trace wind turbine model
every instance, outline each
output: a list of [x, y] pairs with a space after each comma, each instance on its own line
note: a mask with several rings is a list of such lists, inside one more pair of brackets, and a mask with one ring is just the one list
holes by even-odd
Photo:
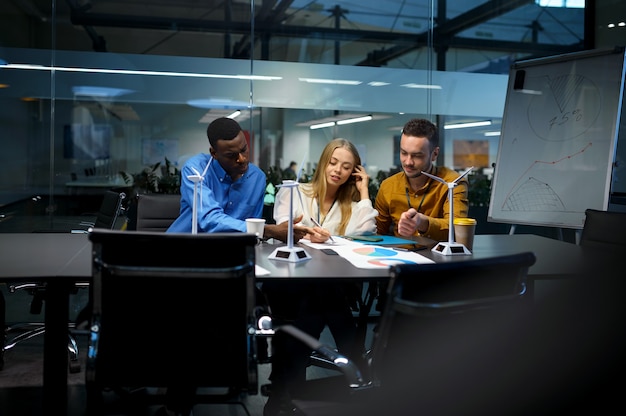
[[298, 182], [303, 169], [304, 158], [301, 163], [298, 175], [295, 181], [293, 180], [284, 180], [280, 186], [281, 187], [286, 187], [290, 188], [290, 202], [289, 213], [288, 236], [287, 247], [278, 247], [270, 254], [269, 259], [279, 260], [289, 262], [299, 262], [311, 259], [311, 256], [301, 247], [294, 247], [293, 236], [293, 193], [295, 187], [297, 189], [299, 184]]
[[470, 167], [452, 182], [446, 182], [442, 179], [426, 172], [422, 171], [422, 174], [447, 185], [448, 189], [449, 211], [450, 211], [449, 222], [448, 242], [439, 242], [431, 251], [444, 255], [467, 255], [473, 253], [461, 243], [456, 243], [454, 239], [454, 231], [453, 224], [454, 226], [453, 195], [453, 189], [463, 177], [465, 177], [474, 167]]
[[197, 170], [193, 167], [191, 168], [195, 174], [193, 175], [189, 175], [186, 177], [194, 183], [194, 190], [192, 210], [192, 234], [197, 234], [197, 226], [198, 222], [197, 217], [197, 193], [198, 183], [204, 180], [204, 177], [213, 159], [211, 158], [207, 164], [202, 174]]

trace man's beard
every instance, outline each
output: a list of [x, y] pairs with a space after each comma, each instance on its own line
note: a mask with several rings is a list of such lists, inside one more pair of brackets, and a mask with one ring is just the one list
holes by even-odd
[[[405, 174], [408, 178], [417, 178], [421, 176], [422, 176], [422, 171], [422, 170], [416, 171], [417, 172], [411, 175], [407, 174], [407, 173], [403, 165], [403, 170]], [[432, 164], [428, 164], [430, 165], [425, 169], [423, 171], [428, 172], [430, 172], [432, 169]]]

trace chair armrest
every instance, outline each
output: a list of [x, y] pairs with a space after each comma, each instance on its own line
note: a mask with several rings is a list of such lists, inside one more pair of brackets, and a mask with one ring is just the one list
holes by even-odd
[[26, 283], [14, 284], [10, 284], [8, 287], [10, 293], [14, 293], [18, 291], [19, 290], [28, 290], [30, 291], [41, 290], [45, 289], [45, 284], [41, 283], [32, 282], [28, 282]]

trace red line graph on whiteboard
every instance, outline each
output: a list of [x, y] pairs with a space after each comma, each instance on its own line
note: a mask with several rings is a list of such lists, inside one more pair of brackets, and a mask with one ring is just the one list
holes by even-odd
[[502, 205], [502, 210], [513, 211], [565, 211], [566, 207], [561, 198], [550, 184], [537, 178], [532, 176], [531, 173], [538, 165], [557, 165], [562, 162], [570, 160], [581, 155], [593, 145], [589, 143], [576, 153], [551, 161], [546, 161], [536, 160], [521, 174], [512, 187], [510, 192], [506, 196]]

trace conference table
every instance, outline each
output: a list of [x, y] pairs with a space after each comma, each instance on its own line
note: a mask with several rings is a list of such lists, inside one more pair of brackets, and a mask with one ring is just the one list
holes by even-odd
[[[69, 296], [76, 282], [90, 282], [92, 266], [91, 244], [87, 234], [55, 233], [0, 233], [0, 282], [7, 283], [31, 282], [36, 281], [45, 282], [46, 287], [43, 386], [43, 406], [45, 413], [64, 414], [67, 410], [67, 377], [68, 369], [67, 336], [69, 313]], [[527, 251], [535, 252], [537, 261], [529, 270], [529, 286], [531, 290], [538, 281], [568, 278], [577, 274], [596, 253], [574, 244], [530, 234], [504, 234], [500, 235], [475, 235], [473, 254], [446, 256], [428, 249], [417, 252], [435, 262], [462, 261], [474, 258], [484, 258]], [[307, 261], [289, 262], [269, 258], [273, 251], [284, 244], [261, 243], [256, 248], [256, 263], [267, 273], [256, 277], [258, 281], [273, 279], [345, 279], [359, 281], [385, 281], [389, 275], [389, 269], [373, 269], [357, 268], [341, 256], [325, 254], [316, 248], [302, 246], [311, 257]]]
[[[492, 234], [488, 235], [475, 235], [472, 255], [445, 255], [426, 249], [417, 251], [417, 253], [436, 262], [465, 261], [469, 259], [485, 258], [528, 251], [534, 252], [537, 258], [536, 264], [529, 269], [529, 280], [537, 280], [561, 278], [578, 272], [586, 259], [590, 256], [589, 250], [575, 244], [531, 234]], [[302, 245], [311, 256], [310, 260], [297, 263], [292, 263], [275, 260], [268, 258], [277, 245], [269, 244], [262, 244], [257, 246], [256, 257], [256, 264], [271, 272], [266, 276], [260, 276], [259, 280], [275, 278], [342, 278], [349, 279], [380, 278], [386, 278], [390, 275], [388, 269], [362, 269], [354, 267], [351, 263], [339, 256], [332, 256], [324, 254], [320, 250]]]

